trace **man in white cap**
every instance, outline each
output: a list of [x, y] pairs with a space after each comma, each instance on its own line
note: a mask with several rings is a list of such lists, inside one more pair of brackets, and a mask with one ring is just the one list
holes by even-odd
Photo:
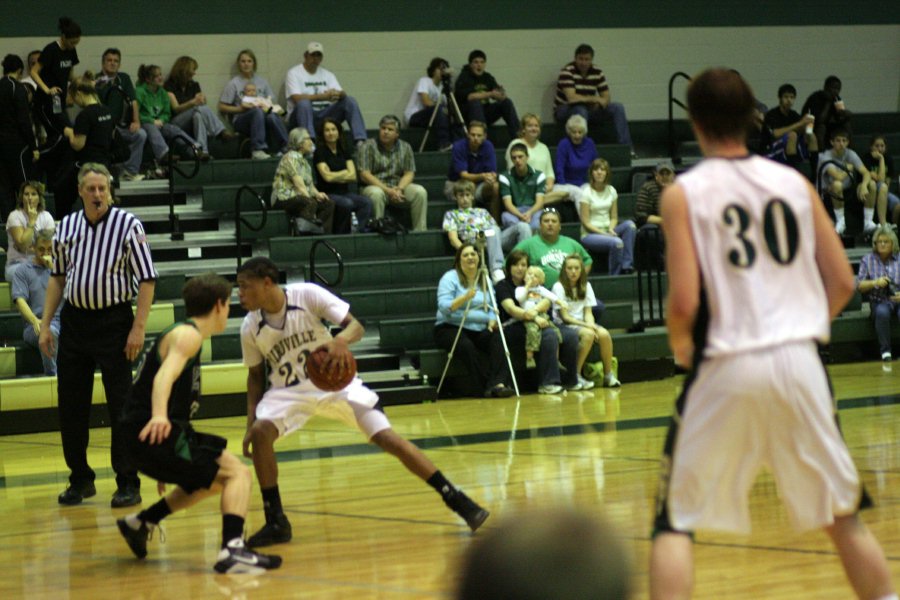
[[367, 139], [366, 130], [363, 118], [356, 100], [343, 90], [334, 74], [320, 66], [323, 59], [323, 45], [318, 42], [310, 42], [304, 54], [304, 61], [287, 72], [285, 86], [289, 113], [288, 122], [290, 127], [302, 127], [311, 133], [316, 132], [323, 119], [329, 117], [339, 122], [347, 121], [350, 127], [353, 139], [358, 145]]

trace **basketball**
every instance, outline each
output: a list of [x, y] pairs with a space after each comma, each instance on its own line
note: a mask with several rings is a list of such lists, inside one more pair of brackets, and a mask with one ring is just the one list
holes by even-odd
[[319, 389], [325, 391], [337, 391], [342, 389], [348, 385], [353, 379], [357, 372], [357, 367], [355, 359], [349, 351], [347, 353], [349, 364], [345, 369], [335, 369], [333, 373], [325, 370], [325, 365], [328, 355], [328, 351], [322, 347], [312, 352], [309, 357], [307, 363], [307, 372], [309, 380]]

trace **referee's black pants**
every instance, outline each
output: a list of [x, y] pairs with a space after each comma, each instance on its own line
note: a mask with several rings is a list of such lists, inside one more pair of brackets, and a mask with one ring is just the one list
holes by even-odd
[[126, 341], [134, 320], [131, 304], [126, 302], [105, 309], [89, 310], [80, 309], [66, 303], [61, 312], [58, 358], [58, 406], [64, 457], [71, 472], [70, 483], [74, 486], [94, 481], [95, 474], [88, 464], [87, 453], [93, 387], [95, 368], [100, 367], [109, 412], [111, 431], [111, 462], [118, 488], [132, 487], [138, 490], [140, 483], [136, 471], [128, 462], [122, 427], [119, 422], [123, 406], [131, 384], [131, 365], [124, 353]]

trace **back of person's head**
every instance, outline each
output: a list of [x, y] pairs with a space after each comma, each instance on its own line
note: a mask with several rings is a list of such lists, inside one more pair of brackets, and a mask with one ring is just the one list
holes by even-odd
[[792, 84], [786, 83], [781, 85], [778, 89], [778, 98], [780, 99], [783, 95], [788, 93], [792, 94], [796, 97], [797, 93], [796, 88]]
[[24, 63], [18, 55], [14, 54], [7, 54], [2, 61], [3, 75], [7, 75], [24, 69]]
[[250, 259], [243, 263], [237, 270], [237, 275], [242, 275], [256, 279], [263, 279], [268, 278], [276, 285], [279, 281], [279, 271], [277, 265], [267, 257], [258, 256]]
[[292, 129], [289, 133], [288, 147], [292, 150], [298, 151], [305, 140], [311, 137], [309, 133], [305, 128], [298, 127]]
[[80, 26], [75, 21], [68, 17], [60, 17], [58, 21], [58, 28], [61, 34], [64, 39], [74, 39], [82, 37], [82, 31]]
[[624, 544], [612, 527], [605, 521], [571, 508], [534, 509], [506, 518], [497, 527], [481, 532], [463, 557], [461, 578], [455, 600], [627, 600], [631, 593], [631, 563]]
[[687, 94], [688, 112], [692, 121], [698, 126], [707, 137], [714, 140], [744, 140], [753, 122], [755, 106], [754, 95], [749, 85], [737, 72], [724, 68], [712, 68], [704, 71], [695, 77], [688, 87]]
[[209, 273], [196, 276], [188, 280], [183, 287], [182, 296], [185, 303], [185, 313], [187, 317], [207, 315], [219, 302], [228, 302], [231, 296], [232, 284], [226, 279], [214, 273]]
[[486, 61], [486, 56], [485, 52], [479, 49], [474, 49], [469, 53], [468, 58], [468, 63], [472, 63], [476, 58], [480, 58]]
[[839, 88], [842, 86], [842, 82], [837, 76], [833, 75], [829, 75], [825, 80], [823, 85], [823, 89], [828, 89], [831, 87], [835, 86]]
[[96, 87], [96, 79], [95, 74], [90, 70], [86, 70], [83, 75], [75, 77], [69, 87], [69, 92], [73, 97], [77, 92], [87, 96], [97, 96]]

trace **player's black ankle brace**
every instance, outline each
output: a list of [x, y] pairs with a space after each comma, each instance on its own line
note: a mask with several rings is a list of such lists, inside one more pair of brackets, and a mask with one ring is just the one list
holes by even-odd
[[242, 538], [245, 521], [245, 518], [232, 514], [222, 514], [222, 547], [224, 548], [228, 542], [236, 538]]
[[147, 509], [142, 511], [138, 514], [138, 518], [145, 523], [157, 524], [172, 512], [164, 498], [163, 498]]
[[264, 512], [268, 523], [269, 518], [283, 514], [283, 510], [278, 485], [261, 490], [264, 507]]
[[445, 498], [453, 494], [456, 490], [448, 480], [444, 476], [438, 469], [426, 482], [437, 491], [441, 496]]

